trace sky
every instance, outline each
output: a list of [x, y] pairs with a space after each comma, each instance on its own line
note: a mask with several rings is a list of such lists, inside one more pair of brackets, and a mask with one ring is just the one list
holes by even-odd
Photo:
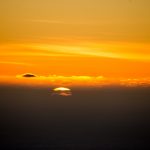
[[45, 76], [51, 75], [72, 76], [95, 76], [118, 77], [133, 78], [150, 77], [150, 18], [150, 0], [12, 0], [0, 0], [0, 16], [1, 20], [0, 29], [0, 69], [1, 67], [0, 76], [14, 76], [28, 72]]

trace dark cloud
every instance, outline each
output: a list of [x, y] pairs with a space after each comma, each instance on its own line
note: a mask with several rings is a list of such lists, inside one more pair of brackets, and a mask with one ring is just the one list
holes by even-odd
[[38, 77], [37, 76], [31, 73], [26, 73], [21, 76], [23, 77], [30, 78], [34, 77]]

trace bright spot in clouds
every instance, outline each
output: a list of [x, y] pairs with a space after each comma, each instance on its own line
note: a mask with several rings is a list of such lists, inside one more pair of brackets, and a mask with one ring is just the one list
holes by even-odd
[[54, 91], [72, 91], [68, 88], [62, 87], [57, 87], [59, 88], [55, 88]]
[[55, 91], [51, 94], [54, 95], [67, 96], [71, 96], [72, 94], [71, 89], [63, 87], [57, 87], [59, 88], [54, 88], [53, 91]]

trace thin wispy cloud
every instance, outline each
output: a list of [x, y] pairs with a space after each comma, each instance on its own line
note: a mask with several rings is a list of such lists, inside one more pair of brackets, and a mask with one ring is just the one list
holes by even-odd
[[39, 44], [36, 45], [31, 45], [30, 44], [31, 48], [36, 49], [40, 49], [44, 51], [50, 52], [51, 54], [51, 52], [61, 54], [61, 53], [73, 55], [84, 56], [91, 56], [104, 57], [119, 58], [121, 57], [119, 55], [114, 53], [108, 52], [101, 50], [98, 51], [100, 52], [95, 52], [93, 47], [92, 49], [87, 47], [71, 46], [55, 45]]
[[[117, 44], [111, 44], [106, 46], [105, 44], [98, 44], [96, 45], [94, 44], [82, 46], [57, 45], [45, 44], [33, 44], [29, 46], [34, 49], [46, 51], [50, 53], [61, 54], [61, 53], [64, 54], [80, 56], [88, 56], [103, 57], [112, 58], [123, 59], [127, 59], [145, 61], [150, 61], [149, 46], [145, 47], [144, 46], [139, 44], [138, 47], [134, 47], [134, 44], [129, 44], [123, 43], [125, 44], [121, 44], [115, 45]], [[126, 50], [126, 49], [129, 49], [127, 53]], [[145, 53], [142, 52], [145, 51]], [[132, 51], [129, 51], [130, 50]]]
[[25, 21], [34, 23], [38, 23], [53, 24], [68, 25], [95, 25], [98, 23], [96, 22], [89, 22], [85, 21], [87, 22], [77, 21], [70, 21], [56, 20], [42, 19], [32, 19], [30, 20], [25, 20]]
[[18, 65], [29, 66], [33, 66], [33, 64], [29, 63], [20, 62], [8, 61], [0, 61], [0, 64], [5, 64], [14, 65]]
[[34, 43], [28, 43], [24, 44], [14, 44], [0, 46], [1, 49], [3, 49], [2, 54], [1, 52], [0, 56], [50, 56], [50, 57], [54, 56], [63, 57], [79, 56], [87, 57], [85, 56], [92, 57], [104, 57], [108, 58], [125, 59], [133, 60], [146, 61], [150, 61], [150, 54], [149, 49], [150, 51], [150, 45], [148, 44], [144, 44], [146, 45], [140, 44], [141, 43], [135, 45], [134, 43], [109, 43], [105, 44], [97, 43], [85, 43], [81, 44], [81, 43], [74, 45], [76, 44], [67, 45], [66, 43], [62, 44], [52, 44]]
[[69, 23], [61, 21], [55, 20], [48, 20], [44, 19], [46, 20], [42, 19], [35, 19], [31, 20], [27, 20], [27, 21], [35, 23], [42, 23], [55, 24], [67, 24]]
[[[55, 46], [50, 45], [46, 47], [48, 48], [43, 48], [46, 46], [36, 43], [29, 43], [25, 44], [12, 44], [2, 45], [1, 44], [0, 49], [4, 49], [3, 50], [0, 55], [0, 57], [9, 56], [71, 56], [71, 54], [64, 52], [58, 49], [59, 50], [53, 49], [51, 49]], [[22, 63], [7, 61], [0, 61], [3, 63], [11, 63], [16, 64], [14, 63], [23, 64], [25, 63]]]

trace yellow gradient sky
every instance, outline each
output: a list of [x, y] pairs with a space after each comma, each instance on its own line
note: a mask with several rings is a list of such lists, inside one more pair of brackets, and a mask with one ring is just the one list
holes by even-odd
[[0, 76], [10, 75], [14, 76], [28, 72], [41, 75], [84, 76], [95, 76], [118, 77], [125, 77], [129, 78], [136, 77], [150, 77], [150, 0], [0, 0], [0, 17], [1, 21], [0, 28]]

